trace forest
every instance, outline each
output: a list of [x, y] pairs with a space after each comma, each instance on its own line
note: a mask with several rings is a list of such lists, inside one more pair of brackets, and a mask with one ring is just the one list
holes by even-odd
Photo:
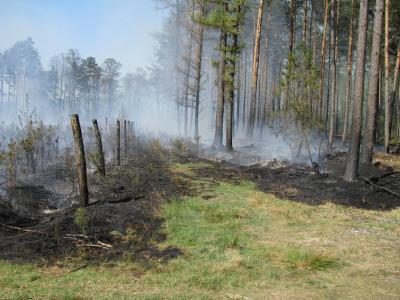
[[[0, 299], [398, 299], [400, 295], [400, 53], [400, 2], [396, 0], [152, 0], [152, 7], [164, 16], [159, 30], [151, 34], [155, 46], [151, 63], [131, 70], [114, 52], [101, 59], [73, 47], [44, 60], [32, 35], [0, 50]], [[136, 27], [145, 26], [132, 20]]]

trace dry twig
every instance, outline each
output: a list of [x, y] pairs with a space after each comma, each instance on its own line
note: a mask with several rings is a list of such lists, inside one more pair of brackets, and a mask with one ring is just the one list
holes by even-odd
[[376, 188], [387, 192], [395, 196], [400, 197], [400, 194], [392, 190], [385, 187], [374, 184], [372, 181], [365, 177], [361, 176], [359, 177], [363, 179], [366, 181], [366, 182], [370, 184]]

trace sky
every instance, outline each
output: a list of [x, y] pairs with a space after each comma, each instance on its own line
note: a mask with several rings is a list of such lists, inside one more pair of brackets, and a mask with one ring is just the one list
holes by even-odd
[[10, 47], [17, 41], [32, 37], [42, 59], [43, 66], [47, 67], [52, 56], [65, 52], [69, 49], [78, 49], [82, 57], [93, 56], [100, 62], [109, 57], [113, 57], [123, 64], [123, 72], [132, 71], [138, 68], [149, 66], [153, 58], [153, 50], [157, 43], [151, 35], [161, 28], [163, 18], [166, 12], [156, 8], [154, 0], [0, 0], [0, 52]]

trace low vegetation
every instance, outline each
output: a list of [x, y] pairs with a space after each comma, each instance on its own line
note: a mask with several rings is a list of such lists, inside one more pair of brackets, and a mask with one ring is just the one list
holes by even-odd
[[[154, 241], [160, 249], [180, 249], [181, 253], [176, 259], [153, 258], [146, 260], [136, 259], [128, 252], [119, 260], [88, 265], [80, 257], [66, 258], [50, 265], [44, 262], [31, 265], [0, 262], [0, 299], [7, 299], [166, 299], [262, 299], [266, 297], [277, 299], [286, 298], [307, 299], [311, 298], [354, 299], [396, 299], [400, 294], [399, 259], [400, 211], [372, 211], [329, 204], [313, 206], [277, 198], [272, 195], [258, 191], [254, 183], [238, 178], [222, 181], [203, 176], [201, 171], [216, 167], [206, 163], [170, 164], [172, 175], [191, 184], [191, 195], [174, 198], [160, 208], [158, 214], [165, 220], [161, 230], [167, 238], [162, 241]], [[79, 227], [83, 227], [82, 213], [77, 212], [75, 221]]]

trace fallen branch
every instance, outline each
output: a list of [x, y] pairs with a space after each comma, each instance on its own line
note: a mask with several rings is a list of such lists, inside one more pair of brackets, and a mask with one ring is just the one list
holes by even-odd
[[376, 188], [387, 192], [395, 196], [400, 197], [400, 194], [396, 192], [395, 192], [392, 190], [385, 187], [374, 184], [372, 181], [365, 177], [361, 176], [359, 177], [363, 179], [367, 182]]
[[41, 234], [48, 236], [48, 234], [42, 231], [27, 229], [26, 229], [19, 227], [9, 225], [1, 223], [0, 224], [0, 225], [8, 228], [17, 230], [26, 232], [30, 233], [34, 233]]
[[97, 245], [98, 244], [104, 247], [109, 248], [113, 248], [113, 245], [104, 243], [100, 241], [97, 241]]
[[377, 182], [384, 178], [389, 177], [393, 175], [397, 175], [400, 174], [400, 172], [398, 172], [392, 171], [394, 172], [390, 172], [380, 176], [370, 178], [371, 181], [373, 182]]
[[77, 246], [80, 247], [92, 247], [105, 249], [109, 249], [113, 248], [113, 245], [105, 243], [100, 241], [96, 241], [96, 244], [87, 244], [84, 242], [86, 241], [79, 238], [85, 238], [83, 239], [89, 240], [89, 237], [84, 235], [75, 235], [69, 234], [65, 236], [64, 235], [63, 239], [72, 240], [77, 242]]
[[86, 244], [78, 245], [78, 247], [86, 247], [99, 248], [108, 250], [112, 248], [113, 248], [113, 246], [108, 244], [103, 243], [99, 241], [95, 244]]
[[89, 239], [89, 237], [85, 235], [81, 234], [66, 234], [65, 236], [66, 238], [70, 238], [79, 239], [77, 238]]
[[102, 203], [102, 204], [106, 203], [113, 204], [124, 203], [136, 200], [139, 200], [145, 197], [145, 195], [139, 195], [135, 196], [129, 196], [114, 200], [98, 200], [89, 204], [89, 206], [91, 206]]
[[69, 273], [72, 273], [82, 269], [88, 266], [88, 264], [85, 264], [81, 265], [71, 270]]

